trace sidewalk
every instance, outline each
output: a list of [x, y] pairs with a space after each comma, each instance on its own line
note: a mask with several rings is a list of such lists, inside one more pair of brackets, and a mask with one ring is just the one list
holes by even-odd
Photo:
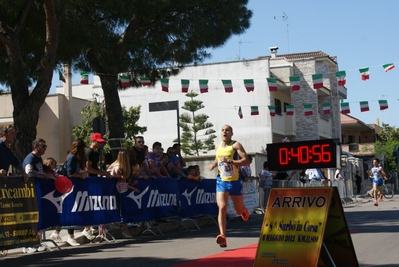
[[[179, 218], [168, 218], [150, 222], [151, 223], [143, 223], [139, 225], [132, 225], [129, 229], [130, 233], [133, 237], [132, 241], [139, 236], [158, 236], [162, 237], [165, 233], [167, 233], [185, 230], [185, 231], [200, 230], [200, 227], [215, 225], [215, 216], [208, 217], [208, 215], [194, 219], [188, 218], [183, 219]], [[60, 231], [60, 236], [64, 242], [60, 243], [57, 243], [61, 250], [64, 248], [79, 248], [91, 243], [87, 238], [82, 235], [83, 226], [75, 228], [74, 235], [77, 242], [82, 245], [73, 247], [66, 242], [69, 236], [66, 228]], [[107, 226], [107, 230], [111, 235], [106, 236], [110, 243], [120, 240], [130, 240], [128, 239], [124, 239], [122, 235], [122, 230], [120, 226], [108, 224]], [[8, 250], [7, 255], [15, 255], [19, 254], [24, 255], [22, 251], [23, 247]], [[50, 248], [44, 251], [53, 251], [58, 249], [52, 242], [48, 241], [41, 243]], [[45, 230], [42, 239], [49, 239], [54, 230]], [[101, 238], [99, 242], [97, 238], [92, 243], [106, 243], [109, 242]], [[43, 253], [41, 252], [33, 252], [36, 253]], [[93, 228], [97, 229], [99, 228], [95, 227]]]

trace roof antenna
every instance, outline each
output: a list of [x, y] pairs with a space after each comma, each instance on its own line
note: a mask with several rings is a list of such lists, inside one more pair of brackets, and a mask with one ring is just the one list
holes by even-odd
[[[284, 14], [281, 17], [284, 22], [286, 22], [286, 26], [287, 38], [287, 51], [288, 49], [287, 53], [289, 54], [289, 27], [288, 16], [285, 12], [281, 12]], [[274, 19], [276, 19], [276, 16], [274, 16]]]

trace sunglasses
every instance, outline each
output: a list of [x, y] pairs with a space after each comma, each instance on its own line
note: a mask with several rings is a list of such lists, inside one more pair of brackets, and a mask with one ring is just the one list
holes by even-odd
[[40, 145], [41, 148], [47, 148], [47, 145]]
[[7, 125], [9, 126], [4, 126], [0, 129], [0, 133], [4, 133], [3, 132], [7, 133], [9, 129], [13, 128], [13, 125]]
[[137, 143], [141, 143], [144, 144], [144, 141], [137, 141]]

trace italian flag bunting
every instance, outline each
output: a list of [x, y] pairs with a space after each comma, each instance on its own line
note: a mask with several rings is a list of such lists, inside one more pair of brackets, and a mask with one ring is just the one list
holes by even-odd
[[208, 80], [199, 80], [200, 93], [208, 93]]
[[258, 106], [251, 106], [251, 115], [259, 115]]
[[130, 87], [130, 81], [128, 76], [124, 75], [119, 75], [119, 79], [120, 81], [121, 87]]
[[59, 71], [59, 80], [65, 83], [66, 82], [65, 78], [60, 70]]
[[331, 107], [330, 103], [323, 103], [322, 106], [323, 114], [330, 114]]
[[321, 74], [313, 74], [312, 76], [313, 84], [313, 88], [315, 89], [319, 89], [323, 87], [323, 75]]
[[290, 116], [294, 115], [294, 106], [292, 105], [286, 105], [286, 115]]
[[304, 115], [307, 116], [313, 115], [312, 104], [304, 104]]
[[368, 80], [369, 78], [369, 68], [362, 68], [360, 69], [359, 70], [359, 71], [361, 75], [361, 79], [364, 80]]
[[395, 67], [393, 63], [387, 63], [389, 64], [384, 64], [383, 67], [385, 71], [385, 72], [389, 72], [388, 71], [393, 69]]
[[292, 91], [296, 91], [300, 90], [300, 77], [298, 76], [291, 76], [289, 77], [291, 88]]
[[268, 85], [269, 89], [270, 92], [274, 91], [278, 91], [277, 86], [277, 79], [275, 78], [267, 78]]
[[274, 105], [269, 105], [268, 107], [270, 112], [270, 116], [274, 117], [276, 113], [275, 114], [275, 110], [276, 106]]
[[337, 72], [336, 73], [337, 80], [338, 82], [338, 86], [344, 86], [346, 83], [346, 72], [344, 71], [339, 71]]
[[349, 103], [345, 102], [341, 102], [340, 104], [341, 108], [341, 112], [342, 114], [346, 114], [350, 113], [350, 110]]
[[238, 115], [241, 120], [243, 117], [243, 113], [242, 112], [241, 105], [238, 110]]
[[143, 87], [144, 86], [150, 86], [151, 84], [151, 82], [149, 78], [145, 77], [140, 77], [140, 81]]
[[182, 93], [188, 93], [189, 85], [190, 81], [185, 79], [182, 79], [181, 81], [182, 89]]
[[360, 111], [362, 112], [369, 111], [369, 106], [368, 101], [361, 101], [360, 104]]
[[248, 93], [249, 92], [254, 91], [254, 83], [253, 79], [244, 79], [244, 85]]
[[80, 83], [83, 84], [88, 84], [88, 77], [89, 73], [85, 72], [80, 72], [81, 79]]
[[[223, 85], [225, 89], [226, 94], [227, 93], [231, 93], [233, 92], [233, 88], [231, 80], [222, 80]], [[240, 108], [241, 110], [241, 107]]]
[[380, 110], [383, 110], [388, 109], [388, 105], [387, 100], [380, 100], [378, 101], [380, 106]]
[[163, 92], [169, 92], [169, 79], [165, 78], [160, 79], [161, 81], [161, 87]]

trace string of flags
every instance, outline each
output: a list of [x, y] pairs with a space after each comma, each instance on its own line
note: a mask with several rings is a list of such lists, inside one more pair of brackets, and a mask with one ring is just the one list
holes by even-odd
[[[323, 74], [317, 73], [312, 75], [313, 89], [319, 89], [323, 87]], [[300, 90], [300, 76], [290, 76], [289, 78], [291, 90], [296, 91]], [[346, 83], [346, 70], [334, 72], [337, 80], [338, 86], [344, 86]], [[269, 91], [272, 92], [278, 91], [277, 82], [277, 78], [271, 77], [266, 79], [268, 84]], [[131, 86], [130, 77], [126, 75], [119, 75], [120, 86], [124, 88]], [[244, 85], [248, 93], [249, 92], [253, 92], [255, 88], [254, 79], [243, 79]], [[233, 85], [232, 80], [221, 80], [226, 93], [233, 93]], [[359, 69], [361, 79], [365, 81], [370, 79], [370, 67]], [[208, 80], [200, 79], [199, 82], [200, 93], [208, 93], [209, 89], [208, 84]], [[187, 93], [190, 85], [190, 80], [186, 79], [181, 79], [181, 89], [182, 93]], [[160, 79], [161, 83], [161, 90], [164, 92], [169, 92], [169, 78]], [[80, 71], [81, 80], [80, 84], [88, 84], [88, 80], [89, 72]], [[139, 79], [142, 86], [151, 86], [152, 84], [151, 80], [147, 77], [140, 77]], [[394, 68], [395, 68], [394, 62], [382, 65], [386, 73]], [[65, 78], [60, 70], [59, 73], [59, 79], [65, 83]]]

